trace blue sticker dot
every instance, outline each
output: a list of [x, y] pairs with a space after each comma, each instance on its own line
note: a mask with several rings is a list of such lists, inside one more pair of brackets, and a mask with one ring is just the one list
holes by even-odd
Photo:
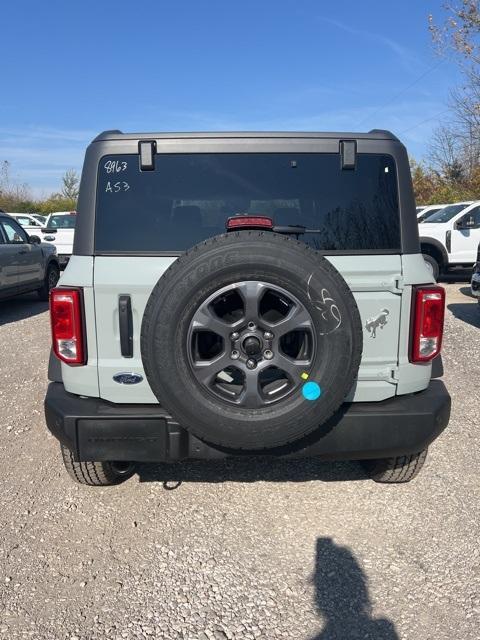
[[302, 388], [302, 393], [305, 399], [310, 400], [317, 400], [320, 396], [322, 392], [320, 387], [317, 383], [313, 381], [309, 381], [304, 384]]

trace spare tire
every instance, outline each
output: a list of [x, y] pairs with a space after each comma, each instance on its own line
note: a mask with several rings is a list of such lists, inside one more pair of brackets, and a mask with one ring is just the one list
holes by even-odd
[[362, 351], [362, 327], [355, 299], [341, 275], [323, 256], [303, 243], [272, 232], [242, 231], [214, 237], [188, 251], [172, 264], [154, 287], [145, 310], [141, 334], [141, 352], [147, 379], [158, 400], [184, 428], [206, 442], [235, 450], [260, 450], [278, 447], [302, 438], [324, 423], [340, 406], [351, 389], [357, 374]]

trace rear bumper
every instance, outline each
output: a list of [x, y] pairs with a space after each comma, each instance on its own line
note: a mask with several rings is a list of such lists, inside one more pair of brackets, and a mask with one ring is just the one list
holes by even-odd
[[[45, 400], [45, 412], [47, 427], [56, 438], [70, 449], [78, 460], [128, 460], [141, 462], [170, 461], [185, 459], [213, 459], [239, 454], [209, 445], [191, 435], [173, 420], [160, 405], [124, 405], [114, 404], [95, 398], [82, 398], [65, 391], [63, 383], [51, 382]], [[277, 450], [265, 452], [261, 454], [289, 457], [319, 457], [327, 459], [356, 459], [381, 458], [417, 452], [428, 446], [447, 426], [450, 414], [450, 397], [442, 381], [433, 379], [428, 388], [416, 394], [400, 396], [381, 402], [345, 404], [330, 421], [307, 439]]]

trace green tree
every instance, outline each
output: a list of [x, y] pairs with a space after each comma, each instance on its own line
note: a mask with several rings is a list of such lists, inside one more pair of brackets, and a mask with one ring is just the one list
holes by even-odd
[[425, 205], [431, 203], [432, 199], [435, 199], [436, 183], [431, 171], [429, 171], [423, 163], [417, 163], [414, 159], [410, 159], [410, 165], [415, 197], [417, 204]]
[[70, 198], [66, 198], [61, 194], [52, 194], [51, 196], [45, 199], [41, 200], [36, 203], [36, 211], [40, 213], [45, 214], [51, 213], [57, 211], [71, 211], [75, 210], [76, 206], [76, 200]]

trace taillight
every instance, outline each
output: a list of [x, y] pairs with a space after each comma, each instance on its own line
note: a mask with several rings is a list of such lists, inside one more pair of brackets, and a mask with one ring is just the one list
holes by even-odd
[[412, 328], [410, 358], [410, 362], [415, 363], [428, 362], [440, 353], [442, 343], [445, 300], [445, 291], [442, 287], [434, 286], [418, 286], [413, 288]]
[[240, 229], [273, 229], [273, 223], [272, 219], [266, 216], [257, 216], [240, 215], [228, 218], [226, 225], [227, 230]]
[[50, 308], [53, 350], [55, 354], [61, 361], [74, 366], [84, 365], [86, 361], [86, 352], [84, 340], [83, 319], [83, 301], [81, 289], [56, 288], [51, 291], [50, 298]]

